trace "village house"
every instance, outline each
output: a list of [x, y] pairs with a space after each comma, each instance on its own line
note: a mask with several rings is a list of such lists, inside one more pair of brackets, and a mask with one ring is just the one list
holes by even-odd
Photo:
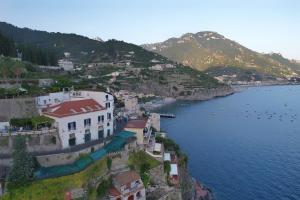
[[52, 79], [39, 79], [38, 82], [39, 87], [50, 87], [54, 82], [54, 80]]
[[67, 148], [72, 146], [89, 142], [93, 140], [103, 139], [112, 135], [114, 124], [113, 118], [114, 100], [112, 95], [102, 92], [80, 91], [71, 91], [69, 92], [52, 93], [47, 96], [42, 96], [37, 98], [37, 102], [40, 109], [41, 114], [51, 118], [55, 120], [54, 126], [58, 129], [59, 135], [61, 142], [62, 148]]
[[148, 68], [151, 70], [158, 71], [162, 71], [163, 69], [163, 67], [159, 64], [155, 64], [157, 65], [154, 65]]
[[125, 125], [124, 130], [129, 131], [136, 133], [137, 140], [137, 144], [140, 145], [144, 145], [149, 143], [149, 141], [152, 131], [151, 124], [151, 120], [150, 118], [148, 119], [141, 119], [131, 120]]
[[141, 178], [137, 172], [133, 171], [126, 171], [118, 174], [113, 177], [113, 188], [109, 188], [109, 199], [112, 200], [144, 200], [146, 199], [145, 188], [141, 179]]
[[59, 67], [63, 69], [65, 71], [73, 71], [74, 69], [73, 61], [72, 63], [71, 61], [64, 59], [62, 59], [58, 61], [58, 63]]

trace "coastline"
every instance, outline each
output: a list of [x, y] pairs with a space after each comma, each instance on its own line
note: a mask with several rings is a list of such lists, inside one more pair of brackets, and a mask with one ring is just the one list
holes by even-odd
[[236, 92], [232, 87], [226, 86], [221, 88], [206, 89], [200, 90], [196, 92], [191, 95], [174, 97], [157, 97], [157, 99], [152, 100], [148, 102], [140, 104], [141, 107], [148, 111], [152, 111], [177, 102], [178, 101], [205, 101], [210, 100], [215, 98], [224, 97], [234, 94]]

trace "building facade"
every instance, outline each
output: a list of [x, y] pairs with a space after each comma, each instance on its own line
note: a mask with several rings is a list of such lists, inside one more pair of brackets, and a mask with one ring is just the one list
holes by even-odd
[[137, 144], [140, 145], [148, 144], [152, 131], [151, 124], [151, 120], [150, 118], [148, 119], [143, 119], [131, 120], [125, 125], [124, 130], [129, 131], [136, 133], [137, 140]]
[[75, 145], [82, 144], [95, 140], [101, 140], [112, 135], [113, 135], [114, 127], [113, 111], [114, 107], [114, 100], [112, 95], [102, 92], [80, 91], [72, 91], [68, 92], [53, 94], [53, 93], [48, 96], [38, 97], [41, 98], [37, 101], [39, 104], [41, 114], [49, 117], [55, 120], [55, 126], [58, 130], [62, 148], [67, 148]]

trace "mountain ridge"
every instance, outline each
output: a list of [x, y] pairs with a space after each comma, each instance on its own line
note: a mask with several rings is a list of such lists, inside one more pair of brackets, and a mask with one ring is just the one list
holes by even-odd
[[191, 33], [187, 33], [177, 38], [173, 37], [162, 42], [142, 45], [141, 46], [146, 49], [160, 54], [172, 60], [201, 71], [208, 71], [212, 68], [219, 68], [221, 71], [225, 67], [239, 68], [245, 70], [255, 71], [264, 78], [266, 77], [281, 78], [288, 78], [299, 75], [300, 65], [290, 60], [285, 58], [279, 53], [267, 54], [259, 53], [239, 44], [238, 42], [231, 40], [216, 32], [210, 31], [202, 31], [204, 32]]
[[[109, 40], [104, 42], [100, 42], [86, 37], [74, 34], [52, 33], [25, 28], [21, 28], [5, 23], [0, 23], [0, 32], [7, 37], [11, 38], [15, 43], [25, 44], [42, 49], [48, 49], [56, 53], [59, 59], [67, 59], [72, 61], [77, 70], [70, 72], [56, 72], [51, 74], [46, 71], [39, 69], [39, 66], [34, 66], [34, 71], [25, 71], [22, 76], [28, 78], [34, 78], [38, 77], [51, 78], [60, 83], [58, 87], [67, 87], [74, 86], [81, 89], [90, 88], [103, 90], [109, 88], [113, 91], [126, 90], [133, 91], [137, 93], [152, 94], [157, 96], [170, 97], [181, 99], [186, 99], [201, 100], [231, 94], [233, 91], [231, 87], [221, 83], [204, 73], [174, 62], [159, 54], [147, 50], [137, 45], [116, 40]], [[0, 75], [2, 69], [6, 70], [8, 66], [1, 66], [0, 62]], [[34, 94], [44, 92], [37, 88]], [[68, 58], [64, 57], [66, 52], [68, 52]], [[29, 86], [29, 91], [33, 88]]]

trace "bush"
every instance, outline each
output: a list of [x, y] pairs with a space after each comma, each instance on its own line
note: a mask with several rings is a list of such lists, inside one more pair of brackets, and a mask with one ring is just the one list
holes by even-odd
[[97, 190], [97, 196], [101, 198], [105, 196], [106, 195], [108, 190], [111, 185], [112, 181], [110, 177], [108, 180], [104, 180], [98, 185]]
[[13, 166], [8, 178], [9, 182], [9, 185], [14, 186], [20, 186], [25, 185], [32, 179], [34, 170], [36, 164], [33, 158], [26, 150], [26, 138], [23, 136], [17, 136], [15, 139], [13, 147]]
[[164, 161], [164, 172], [168, 174], [168, 176], [171, 170], [171, 165], [170, 161]]
[[141, 166], [140, 167], [140, 173], [142, 174], [149, 171], [150, 169], [150, 164], [146, 162], [144, 164], [143, 162]]
[[110, 171], [112, 164], [112, 159], [109, 157], [107, 157], [107, 167]]
[[168, 138], [165, 138], [158, 136], [157, 135], [156, 140], [159, 143], [163, 143], [164, 147], [167, 151], [175, 151], [175, 152], [177, 155], [178, 157], [180, 154], [180, 148], [178, 144], [177, 144], [172, 140]]
[[150, 181], [150, 177], [147, 173], [143, 173], [141, 176], [141, 178], [145, 187], [147, 187], [149, 185]]

